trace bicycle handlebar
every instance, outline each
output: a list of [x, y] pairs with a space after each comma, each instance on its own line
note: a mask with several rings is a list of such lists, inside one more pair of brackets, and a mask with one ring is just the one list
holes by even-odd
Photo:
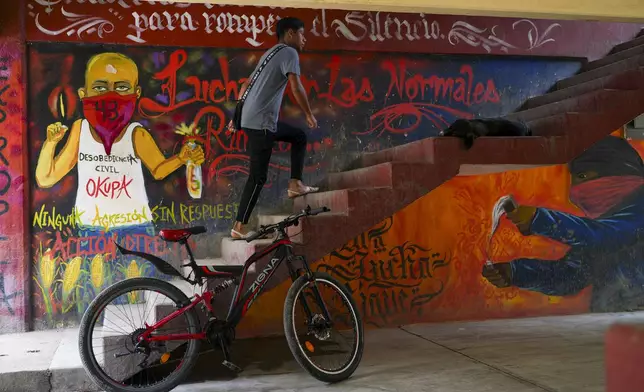
[[288, 227], [293, 226], [297, 226], [299, 223], [299, 219], [308, 216], [313, 216], [330, 211], [330, 209], [326, 207], [322, 207], [314, 209], [307, 205], [307, 208], [303, 210], [299, 213], [288, 217], [280, 222], [273, 224], [264, 226], [260, 226], [259, 230], [250, 236], [244, 239], [248, 242], [250, 242], [256, 239], [260, 238], [277, 230], [284, 230]]

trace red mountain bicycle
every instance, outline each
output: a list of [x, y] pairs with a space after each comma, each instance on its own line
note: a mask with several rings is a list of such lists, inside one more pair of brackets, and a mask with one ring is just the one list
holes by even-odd
[[[225, 279], [212, 290], [204, 290], [190, 298], [175, 285], [156, 278], [132, 278], [116, 283], [99, 294], [92, 302], [82, 318], [79, 337], [79, 346], [82, 362], [90, 378], [105, 391], [141, 391], [158, 392], [171, 390], [186, 378], [197, 361], [202, 339], [223, 350], [223, 365], [234, 371], [242, 371], [230, 361], [230, 347], [235, 335], [236, 327], [282, 263], [286, 262], [292, 282], [285, 301], [283, 319], [287, 343], [296, 361], [314, 377], [323, 382], [339, 382], [351, 376], [361, 361], [364, 346], [362, 320], [349, 290], [337, 280], [326, 273], [312, 272], [304, 257], [294, 255], [286, 228], [298, 225], [301, 218], [327, 212], [328, 208], [313, 209], [308, 207], [300, 213], [289, 217], [278, 223], [261, 227], [248, 242], [274, 234], [276, 238], [271, 245], [251, 256], [243, 266], [198, 266], [187, 241], [190, 236], [207, 232], [204, 227], [160, 231], [160, 236], [166, 241], [180, 243], [186, 247], [190, 261], [181, 267], [190, 267], [191, 273], [186, 277], [167, 262], [151, 254], [129, 250], [117, 245], [123, 255], [137, 256], [147, 260], [162, 273], [180, 278], [193, 286], [202, 286], [210, 279]], [[231, 287], [236, 288], [225, 320], [216, 318], [213, 303], [214, 296]], [[251, 266], [271, 254], [269, 262], [257, 275], [244, 294], [242, 292]], [[331, 311], [341, 306], [347, 309], [346, 313], [331, 317]], [[196, 308], [201, 304], [208, 319], [201, 321]], [[296, 321], [302, 317], [302, 331], [298, 330]], [[331, 297], [325, 297], [325, 288], [329, 289]], [[340, 354], [341, 349], [346, 349], [346, 354]]]

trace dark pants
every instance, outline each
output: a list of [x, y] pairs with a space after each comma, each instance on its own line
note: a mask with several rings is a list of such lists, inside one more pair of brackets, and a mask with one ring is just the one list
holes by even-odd
[[262, 189], [267, 179], [267, 175], [274, 142], [286, 142], [291, 144], [291, 179], [301, 180], [303, 171], [304, 161], [307, 145], [307, 138], [305, 133], [300, 129], [278, 121], [276, 133], [264, 130], [245, 129], [248, 138], [247, 147], [250, 158], [250, 165], [249, 176], [244, 189], [238, 211], [237, 221], [247, 224]]

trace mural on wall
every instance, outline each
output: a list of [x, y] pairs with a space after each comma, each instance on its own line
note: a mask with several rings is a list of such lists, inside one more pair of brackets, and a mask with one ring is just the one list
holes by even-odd
[[[36, 283], [41, 292], [44, 304], [49, 314], [53, 313], [55, 300], [62, 300], [62, 313], [67, 313], [71, 307], [81, 305], [102, 288], [105, 276], [118, 279], [138, 272], [139, 266], [136, 261], [119, 265], [119, 269], [105, 271], [103, 255], [93, 254], [91, 242], [99, 243], [97, 237], [102, 237], [103, 242], [132, 238], [138, 235], [151, 236], [155, 234], [143, 172], [143, 165], [155, 180], [161, 180], [185, 165], [193, 171], [204, 162], [203, 149], [192, 141], [182, 144], [178, 153], [167, 159], [159, 149], [154, 139], [142, 124], [131, 120], [141, 93], [138, 68], [133, 60], [122, 54], [106, 52], [93, 55], [86, 64], [83, 85], [77, 91], [79, 111], [79, 117], [70, 128], [59, 120], [47, 126], [45, 139], [39, 152], [34, 177], [39, 189], [51, 189], [76, 167], [76, 187], [67, 195], [75, 201], [66, 222], [76, 227], [78, 253], [86, 253], [91, 257], [76, 256], [70, 259], [68, 252], [62, 252], [62, 278], [61, 297], [56, 299], [53, 279], [57, 249], [38, 247], [36, 257], [39, 262]], [[53, 211], [46, 216], [44, 203], [34, 217], [34, 225], [41, 227], [57, 217]], [[201, 190], [201, 179], [189, 174], [189, 190]], [[65, 113], [65, 100], [70, 97], [60, 94], [54, 102], [61, 113]], [[177, 130], [193, 139], [197, 129], [182, 125]], [[80, 282], [82, 272], [89, 272], [88, 282], [94, 290], [86, 290]], [[151, 274], [156, 271], [146, 265]]]
[[25, 285], [28, 279], [24, 262], [27, 258], [26, 253], [24, 226], [25, 209], [24, 200], [25, 181], [23, 159], [25, 128], [24, 121], [25, 113], [23, 99], [24, 76], [22, 72], [24, 49], [19, 40], [20, 32], [19, 25], [10, 19], [17, 16], [18, 9], [9, 5], [0, 7], [0, 24], [3, 28], [0, 38], [0, 332], [17, 332], [26, 330], [28, 313], [25, 302], [28, 297], [28, 289]]
[[569, 249], [564, 256], [554, 261], [535, 258], [520, 258], [507, 263], [495, 264], [494, 272], [484, 269], [484, 274], [498, 287], [515, 286], [549, 295], [564, 296], [577, 294], [585, 288], [593, 286], [590, 311], [610, 312], [636, 310], [644, 306], [644, 212], [641, 199], [644, 188], [644, 164], [638, 152], [624, 138], [609, 136], [594, 145], [569, 163], [571, 178], [569, 200], [583, 212], [582, 216], [532, 204], [522, 205], [509, 216], [523, 235], [539, 235], [567, 245]]
[[112, 43], [132, 45], [145, 45], [156, 44], [183, 47], [200, 46], [205, 42], [214, 47], [232, 47], [254, 49], [270, 47], [275, 40], [275, 25], [281, 16], [295, 16], [305, 21], [307, 33], [307, 46], [313, 50], [387, 51], [411, 53], [476, 54], [583, 57], [593, 60], [605, 56], [615, 45], [633, 38], [642, 28], [637, 24], [535, 19], [524, 19], [402, 13], [299, 9], [276, 7], [244, 7], [209, 3], [201, 4], [152, 2], [133, 0], [104, 1], [68, 0], [27, 0], [27, 38], [31, 41], [45, 41]]
[[[352, 292], [367, 324], [379, 327], [424, 322], [596, 312], [632, 311], [643, 308], [642, 279], [644, 266], [642, 252], [644, 220], [639, 201], [644, 183], [644, 142], [623, 140], [620, 130], [600, 141], [568, 164], [488, 175], [456, 177], [328, 255], [314, 265], [315, 269], [331, 273], [345, 283]], [[291, 283], [285, 282], [260, 298], [260, 311], [251, 309], [239, 333], [248, 335], [281, 330], [281, 301]], [[501, 219], [499, 228], [489, 243], [495, 202], [505, 195], [512, 195], [520, 207], [515, 213]], [[494, 269], [485, 266], [488, 258], [493, 261]]]
[[[111, 282], [140, 273], [153, 274], [153, 270], [140, 261], [120, 258], [112, 241], [116, 239], [125, 246], [153, 252], [176, 263], [185, 256], [177, 244], [166, 244], [154, 234], [161, 228], [205, 224], [211, 233], [194, 238], [199, 257], [216, 257], [219, 251], [217, 237], [229, 229], [248, 168], [244, 132], [229, 135], [224, 128], [232, 113], [239, 88], [254, 66], [262, 51], [229, 51], [218, 49], [189, 49], [32, 44], [30, 52], [30, 137], [33, 142], [30, 158], [34, 168], [31, 214], [33, 233], [34, 288], [38, 296], [34, 308], [39, 327], [76, 323], [96, 292]], [[303, 82], [321, 127], [310, 133], [305, 175], [311, 184], [325, 177], [330, 169], [343, 167], [355, 154], [381, 149], [431, 136], [458, 117], [493, 116], [520, 106], [527, 96], [542, 94], [560, 76], [575, 73], [580, 63], [573, 61], [537, 61], [518, 59], [401, 56], [349, 53], [345, 54], [302, 54]], [[287, 145], [277, 143], [267, 185], [258, 209], [281, 206], [281, 190], [288, 180], [289, 154]], [[281, 118], [298, 125], [301, 119], [292, 97], [287, 95]], [[418, 248], [402, 248], [399, 252], [435, 252], [423, 244]], [[431, 273], [437, 256], [430, 254]]]

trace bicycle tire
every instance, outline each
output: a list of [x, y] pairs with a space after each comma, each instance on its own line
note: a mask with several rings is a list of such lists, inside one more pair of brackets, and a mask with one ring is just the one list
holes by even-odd
[[294, 323], [294, 317], [295, 303], [300, 293], [309, 281], [308, 276], [302, 276], [297, 279], [290, 288], [287, 294], [285, 302], [283, 318], [285, 331], [285, 336], [289, 347], [295, 359], [299, 365], [315, 378], [326, 383], [336, 383], [348, 379], [355, 371], [359, 365], [363, 354], [364, 345], [363, 328], [362, 319], [355, 302], [351, 294], [347, 288], [329, 274], [321, 272], [313, 272], [313, 279], [316, 281], [324, 281], [332, 286], [339, 292], [349, 305], [352, 313], [355, 319], [358, 336], [355, 353], [349, 363], [344, 366], [341, 371], [332, 373], [326, 372], [311, 362], [299, 343], [296, 334]]
[[[176, 303], [189, 303], [189, 298], [175, 286], [162, 280], [151, 278], [133, 278], [121, 281], [112, 285], [99, 294], [91, 303], [82, 318], [79, 334], [79, 350], [83, 366], [90, 379], [103, 390], [109, 392], [165, 392], [174, 388], [186, 379], [198, 359], [201, 341], [197, 340], [189, 340], [189, 345], [184, 360], [180, 367], [165, 380], [148, 388], [132, 387], [120, 384], [114, 380], [110, 379], [100, 367], [92, 353], [92, 335], [89, 329], [95, 322], [103, 308], [117, 297], [133, 289], [157, 291], [165, 295]], [[190, 333], [199, 333], [199, 320], [195, 309], [190, 309], [184, 313], [187, 317]]]

